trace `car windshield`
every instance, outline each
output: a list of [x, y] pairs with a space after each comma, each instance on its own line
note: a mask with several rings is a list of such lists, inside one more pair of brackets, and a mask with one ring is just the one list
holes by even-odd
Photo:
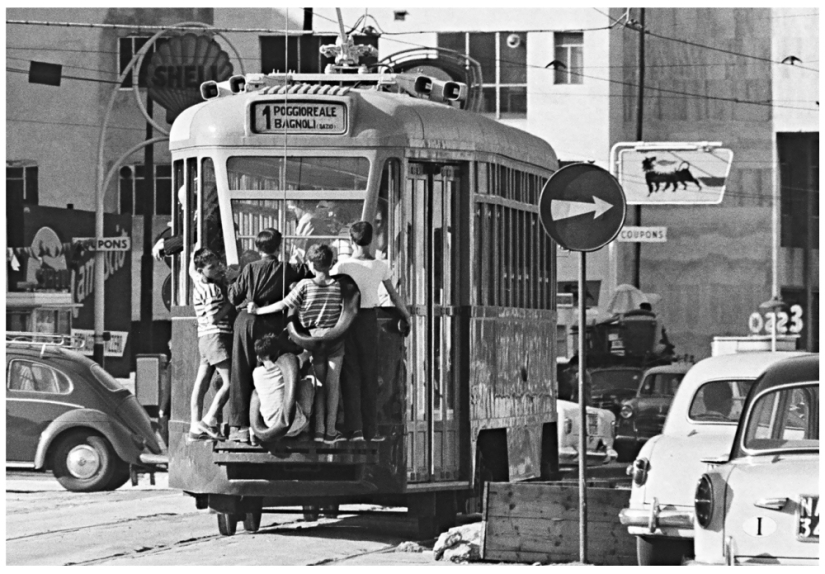
[[819, 384], [807, 384], [799, 386], [786, 387], [770, 391], [760, 396], [755, 402], [748, 416], [744, 440], [744, 447], [746, 451], [789, 450], [818, 450], [819, 428], [818, 406], [819, 402]]
[[694, 396], [688, 413], [689, 419], [702, 422], [737, 423], [741, 415], [745, 397], [753, 382], [752, 380], [721, 380], [707, 383], [701, 386]]
[[680, 383], [684, 376], [684, 373], [655, 373], [647, 376], [644, 381], [640, 389], [639, 394], [641, 396], [673, 397]]
[[629, 390], [636, 391], [638, 387], [642, 371], [633, 369], [608, 369], [610, 370], [595, 371], [591, 372], [591, 387], [594, 392], [599, 392], [617, 390]]

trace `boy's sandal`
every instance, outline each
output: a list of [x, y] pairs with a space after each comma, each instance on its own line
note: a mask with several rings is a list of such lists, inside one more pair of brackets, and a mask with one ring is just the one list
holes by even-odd
[[206, 433], [202, 432], [196, 433], [190, 431], [187, 435], [186, 440], [188, 442], [211, 441], [215, 440]]

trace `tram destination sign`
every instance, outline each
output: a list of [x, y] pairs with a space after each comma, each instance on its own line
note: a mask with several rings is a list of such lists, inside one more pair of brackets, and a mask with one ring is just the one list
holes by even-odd
[[610, 173], [595, 165], [580, 163], [566, 166], [552, 175], [542, 190], [539, 201], [540, 218], [546, 231], [560, 246], [573, 251], [594, 251], [613, 241], [623, 226], [626, 214], [626, 204], [622, 187]]
[[348, 123], [347, 106], [341, 102], [319, 101], [281, 101], [256, 102], [252, 104], [252, 132], [260, 134], [303, 134], [338, 135], [347, 133]]

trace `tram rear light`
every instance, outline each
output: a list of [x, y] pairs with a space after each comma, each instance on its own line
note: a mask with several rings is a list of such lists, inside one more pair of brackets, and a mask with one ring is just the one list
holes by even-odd
[[202, 83], [200, 87], [201, 95], [204, 100], [208, 100], [219, 96], [219, 89], [217, 83], [213, 81], [208, 81]]
[[466, 85], [462, 83], [452, 81], [442, 82], [437, 80], [433, 80], [430, 95], [430, 100], [441, 101], [462, 101], [466, 99], [467, 91]]
[[398, 86], [411, 95], [418, 97], [426, 97], [433, 101], [441, 102], [462, 101], [466, 99], [467, 95], [467, 85], [462, 83], [453, 81], [443, 81], [425, 75], [397, 74], [395, 79]]
[[230, 77], [228, 81], [230, 90], [233, 93], [238, 93], [244, 91], [246, 83], [246, 78], [242, 75], [237, 75]]

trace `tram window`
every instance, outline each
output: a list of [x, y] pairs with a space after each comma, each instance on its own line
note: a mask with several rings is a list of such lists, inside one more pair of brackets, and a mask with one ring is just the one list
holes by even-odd
[[227, 167], [229, 190], [367, 190], [369, 162], [366, 158], [356, 157], [288, 157], [285, 162], [283, 157], [266, 157], [241, 156], [228, 158]]
[[201, 163], [201, 204], [202, 208], [199, 213], [198, 221], [199, 231], [196, 237], [202, 237], [201, 245], [216, 253], [226, 263], [226, 251], [218, 201], [217, 185], [213, 160], [209, 158], [204, 158]]

